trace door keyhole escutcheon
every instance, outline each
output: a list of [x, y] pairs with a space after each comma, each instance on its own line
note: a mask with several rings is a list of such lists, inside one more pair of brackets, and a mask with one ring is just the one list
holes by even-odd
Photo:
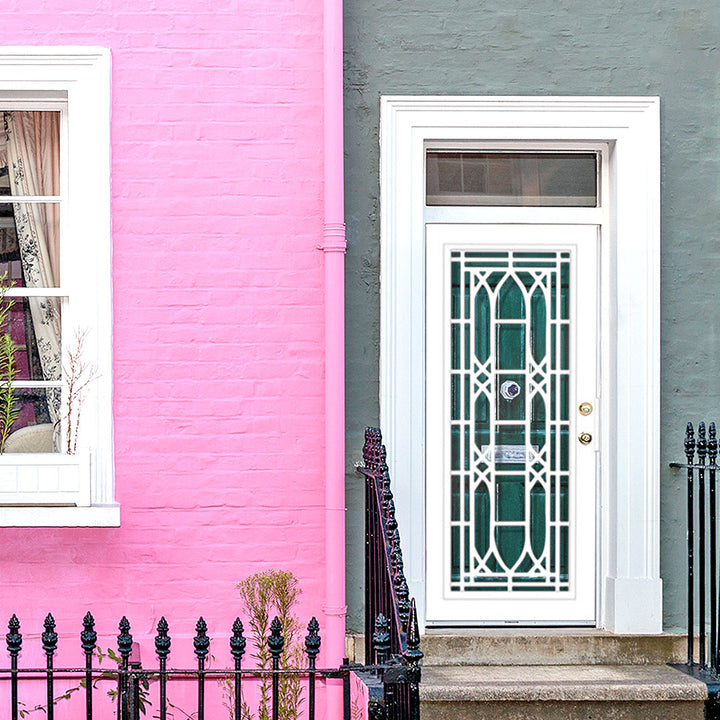
[[592, 440], [592, 436], [590, 433], [584, 432], [579, 435], [579, 439], [580, 443], [584, 445], [588, 445]]
[[584, 402], [580, 404], [579, 409], [580, 415], [587, 416], [591, 414], [593, 410], [592, 404], [588, 402]]

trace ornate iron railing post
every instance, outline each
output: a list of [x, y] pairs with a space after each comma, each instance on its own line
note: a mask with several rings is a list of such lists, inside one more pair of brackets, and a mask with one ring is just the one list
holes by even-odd
[[316, 669], [316, 659], [320, 649], [321, 641], [319, 634], [319, 623], [314, 616], [308, 624], [308, 634], [305, 639], [305, 649], [308, 660], [308, 720], [314, 720], [315, 716], [315, 691]]
[[699, 663], [701, 667], [706, 667], [706, 613], [705, 602], [706, 598], [705, 589], [705, 468], [707, 449], [706, 429], [705, 422], [699, 424], [697, 447], [698, 463], [701, 467], [698, 468], [698, 574], [698, 604], [699, 626]]
[[44, 626], [45, 630], [42, 635], [42, 646], [46, 656], [46, 669], [47, 674], [46, 678], [47, 700], [47, 716], [48, 720], [54, 720], [54, 695], [53, 672], [53, 657], [57, 647], [58, 636], [55, 630], [56, 625], [52, 614], [48, 613], [44, 622]]
[[93, 715], [92, 694], [93, 687], [92, 668], [92, 661], [97, 639], [97, 634], [94, 629], [95, 622], [91, 613], [87, 612], [83, 620], [83, 629], [80, 634], [81, 645], [85, 656], [85, 674], [86, 720], [92, 720]]
[[234, 660], [234, 668], [235, 672], [233, 685], [234, 699], [234, 718], [240, 719], [242, 710], [242, 697], [241, 672], [242, 658], [245, 652], [246, 644], [246, 640], [243, 634], [244, 629], [240, 618], [236, 618], [233, 625], [233, 634], [230, 639], [230, 650]]
[[408, 664], [409, 700], [409, 720], [420, 720], [420, 711], [419, 686], [421, 679], [421, 673], [420, 662], [423, 658], [423, 654], [420, 649], [420, 639], [418, 621], [415, 601], [414, 598], [411, 602], [410, 612], [407, 629], [407, 649], [403, 655]]
[[282, 653], [284, 645], [284, 638], [282, 634], [282, 627], [279, 618], [276, 616], [271, 624], [271, 633], [268, 639], [268, 647], [272, 660], [272, 720], [278, 720], [279, 716], [279, 663]]
[[20, 623], [16, 615], [13, 614], [8, 624], [9, 631], [6, 635], [6, 642], [11, 661], [11, 720], [18, 720], [18, 669], [17, 660], [22, 647], [22, 636], [20, 632]]
[[694, 432], [692, 424], [688, 423], [686, 428], [685, 451], [688, 466], [687, 473], [687, 517], [688, 571], [688, 637], [687, 660], [691, 667], [694, 663], [694, 542], [694, 471], [692, 467], [695, 453], [695, 443]]
[[341, 668], [343, 691], [343, 720], [351, 720], [352, 716], [351, 701], [351, 689], [349, 667], [349, 658], [345, 657], [344, 656]]
[[717, 611], [718, 607], [717, 598], [717, 541], [716, 514], [716, 465], [718, 449], [718, 443], [715, 423], [711, 422], [709, 426], [708, 454], [709, 470], [709, 517], [710, 531], [709, 542], [710, 566], [709, 570], [710, 578], [710, 644], [709, 648], [710, 656], [710, 664], [714, 671], [718, 671], [717, 642], [717, 632], [718, 624]]
[[198, 670], [198, 720], [204, 720], [205, 714], [204, 688], [205, 674], [205, 659], [209, 651], [210, 640], [207, 636], [207, 624], [201, 616], [196, 623], [196, 635], [193, 641], [195, 654], [197, 658]]
[[130, 624], [126, 616], [122, 616], [118, 626], [120, 632], [117, 638], [118, 650], [121, 658], [120, 669], [118, 680], [119, 707], [121, 720], [134, 720], [132, 713], [133, 711], [133, 704], [130, 691], [129, 672], [129, 658], [132, 648], [133, 641], [130, 632]]
[[155, 639], [155, 649], [159, 664], [159, 714], [160, 720], [166, 720], [167, 716], [167, 659], [169, 655], [171, 646], [171, 639], [169, 636], [169, 627], [164, 615], [159, 620], [157, 627], [157, 633]]

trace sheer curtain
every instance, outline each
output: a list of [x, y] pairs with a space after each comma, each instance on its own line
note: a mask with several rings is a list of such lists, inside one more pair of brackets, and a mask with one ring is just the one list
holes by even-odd
[[[11, 196], [59, 196], [59, 112], [14, 111], [4, 113], [4, 123], [7, 140], [7, 156]], [[15, 202], [13, 209], [23, 274], [27, 288], [59, 288], [59, 203], [39, 203]], [[29, 303], [42, 371], [43, 380], [59, 380], [61, 376], [61, 345], [60, 298], [30, 297]], [[49, 416], [55, 427], [59, 426], [61, 397], [59, 387], [47, 390]]]

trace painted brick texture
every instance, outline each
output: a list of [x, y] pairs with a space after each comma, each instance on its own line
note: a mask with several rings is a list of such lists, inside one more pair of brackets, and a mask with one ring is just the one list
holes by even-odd
[[[614, 0], [514, 0], [487, 4], [474, 0], [350, 1], [345, 3], [345, 114], [346, 166], [347, 266], [346, 312], [354, 327], [347, 335], [347, 467], [357, 460], [367, 419], [378, 419], [379, 295], [379, 96], [384, 95], [658, 95], [661, 99], [662, 178], [661, 377], [661, 571], [664, 587], [665, 630], [682, 630], [686, 606], [684, 577], [686, 565], [683, 478], [667, 464], [682, 458], [684, 423], [717, 418], [720, 376], [715, 370], [720, 352], [717, 306], [717, 280], [720, 275], [720, 187], [718, 135], [720, 108], [717, 80], [720, 74], [720, 4], [714, 0], [659, 1], [633, 4]], [[362, 554], [357, 550], [362, 534], [361, 490], [348, 474], [347, 563], [348, 627], [363, 628]]]
[[206, 616], [211, 634], [227, 633], [240, 606], [234, 583], [255, 570], [272, 567], [294, 571], [304, 590], [300, 615], [321, 614], [324, 588], [323, 357], [322, 214], [322, 4], [312, 0], [152, 0], [21, 0], [4, 7], [0, 45], [97, 45], [112, 48], [112, 160], [114, 391], [116, 494], [123, 515], [120, 529], [0, 529], [0, 620], [17, 611], [27, 637], [40, 630], [44, 613], [53, 610], [60, 634], [77, 638], [83, 613], [92, 608], [101, 634], [115, 634], [119, 616], [127, 614], [138, 637], [150, 634], [162, 613], [176, 632], [191, 634], [198, 615]]

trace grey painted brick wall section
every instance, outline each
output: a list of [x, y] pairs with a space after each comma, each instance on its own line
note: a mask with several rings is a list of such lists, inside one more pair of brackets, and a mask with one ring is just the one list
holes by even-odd
[[485, 2], [471, 0], [345, 0], [345, 89], [347, 260], [347, 383], [348, 625], [353, 630], [362, 628], [363, 537], [361, 484], [351, 466], [359, 458], [364, 425], [378, 422], [379, 266], [378, 102], [382, 94], [576, 95], [658, 95], [662, 100], [662, 471], [661, 550], [666, 629], [676, 629], [682, 624], [685, 605], [683, 578], [686, 568], [682, 480], [666, 467], [669, 460], [682, 458], [682, 432], [686, 420], [720, 419], [720, 4], [715, 0], [509, 0]]

